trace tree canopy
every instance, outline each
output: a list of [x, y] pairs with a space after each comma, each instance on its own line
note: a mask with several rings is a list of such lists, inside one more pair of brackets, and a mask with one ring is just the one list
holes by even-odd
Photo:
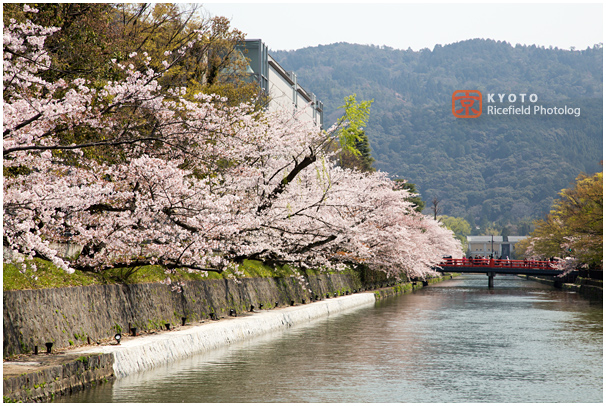
[[554, 257], [575, 259], [567, 264], [570, 266], [597, 269], [603, 269], [603, 171], [592, 175], [582, 174], [577, 177], [575, 186], [561, 191], [550, 212], [545, 219], [537, 221], [535, 230], [522, 246], [526, 248], [527, 254], [537, 257]]
[[453, 232], [455, 236], [461, 243], [464, 251], [468, 250], [467, 249], [467, 236], [471, 235], [471, 228], [468, 222], [462, 218], [458, 218], [444, 215], [440, 217], [440, 221], [445, 227]]

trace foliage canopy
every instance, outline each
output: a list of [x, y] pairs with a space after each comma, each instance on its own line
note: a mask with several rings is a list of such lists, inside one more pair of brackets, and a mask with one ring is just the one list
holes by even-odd
[[562, 258], [571, 257], [576, 260], [577, 265], [594, 269], [602, 269], [603, 265], [603, 171], [592, 175], [582, 174], [577, 177], [575, 186], [561, 191], [550, 212], [545, 219], [536, 221], [536, 229], [524, 244], [527, 248], [527, 253], [534, 256], [545, 257], [557, 257]]

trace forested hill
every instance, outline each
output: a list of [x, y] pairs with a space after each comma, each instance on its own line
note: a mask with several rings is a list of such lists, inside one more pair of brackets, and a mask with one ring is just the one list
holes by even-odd
[[[271, 51], [272, 56], [286, 69], [294, 71], [305, 88], [317, 94], [325, 107], [325, 125], [330, 125], [340, 114], [338, 108], [346, 95], [356, 93], [359, 100], [374, 99], [367, 131], [377, 168], [417, 184], [424, 200], [429, 201], [434, 195], [440, 199], [444, 214], [463, 217], [478, 225], [496, 221], [501, 224], [539, 217], [548, 211], [553, 199], [562, 188], [568, 187], [579, 173], [600, 171], [603, 150], [602, 129], [602, 46], [598, 45], [581, 51], [575, 51], [516, 45], [492, 40], [474, 39], [443, 46], [437, 45], [433, 50], [407, 51], [383, 47], [340, 43], [291, 51]], [[537, 94], [536, 105], [580, 107], [581, 117], [538, 115], [499, 116], [486, 114], [474, 119], [455, 118], [452, 113], [451, 96], [457, 89], [474, 89], [486, 94]]]

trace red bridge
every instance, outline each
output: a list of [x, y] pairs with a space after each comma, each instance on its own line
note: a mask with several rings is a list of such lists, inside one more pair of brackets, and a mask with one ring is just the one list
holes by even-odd
[[564, 272], [555, 268], [555, 263], [548, 261], [516, 260], [484, 259], [457, 259], [445, 258], [439, 265], [442, 272], [471, 273], [486, 273], [489, 278], [489, 287], [493, 287], [493, 279], [495, 274], [513, 274], [536, 275], [558, 276]]

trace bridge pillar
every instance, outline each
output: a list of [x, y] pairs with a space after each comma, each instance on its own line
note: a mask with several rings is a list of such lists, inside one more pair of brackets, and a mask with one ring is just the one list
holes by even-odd
[[487, 275], [489, 279], [488, 280], [488, 286], [489, 288], [493, 288], [494, 286], [494, 279], [495, 273], [493, 272], [488, 272]]

